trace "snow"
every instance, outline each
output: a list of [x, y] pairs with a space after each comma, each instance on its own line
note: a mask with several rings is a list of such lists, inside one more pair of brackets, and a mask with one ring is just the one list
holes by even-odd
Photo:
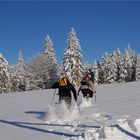
[[54, 91], [53, 89], [32, 91], [15, 93], [5, 94], [0, 94], [0, 139], [5, 140], [99, 140], [103, 139], [112, 140], [129, 140], [140, 139], [140, 114], [139, 110], [140, 106], [140, 82], [129, 82], [131, 83], [116, 84], [96, 85], [97, 93], [96, 102], [94, 97], [90, 102], [82, 99], [82, 95], [78, 96], [78, 101], [77, 105], [73, 100], [72, 106], [68, 109], [64, 102], [60, 106], [58, 103], [58, 97], [56, 94], [52, 106], [51, 103]]

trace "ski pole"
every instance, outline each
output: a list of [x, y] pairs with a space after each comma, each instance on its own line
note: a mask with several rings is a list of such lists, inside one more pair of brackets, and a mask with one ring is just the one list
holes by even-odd
[[56, 92], [56, 88], [55, 90], [52, 98], [51, 104], [49, 105], [52, 105], [54, 98]]
[[95, 96], [95, 103], [96, 101], [96, 91], [94, 92]]
[[95, 96], [95, 103], [96, 101], [96, 94]]

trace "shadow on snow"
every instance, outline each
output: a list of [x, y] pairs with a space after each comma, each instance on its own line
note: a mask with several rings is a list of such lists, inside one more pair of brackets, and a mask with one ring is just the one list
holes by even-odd
[[[66, 127], [71, 127], [75, 128], [73, 127], [82, 128], [87, 128], [102, 129], [102, 127], [98, 125], [89, 125], [79, 124], [76, 126], [69, 124], [65, 124], [49, 123], [50, 124], [44, 123], [36, 123], [24, 122], [10, 121], [4, 120], [0, 120], [1, 123], [3, 123], [11, 125], [18, 127], [19, 127], [32, 130], [41, 132], [46, 133], [54, 134], [56, 135], [70, 137], [77, 137], [82, 135], [78, 134], [73, 134], [57, 131], [53, 130], [53, 132], [51, 129], [51, 131], [40, 128], [35, 127], [32, 125], [39, 126], [51, 126]], [[132, 133], [127, 130], [126, 130], [119, 125], [117, 124], [113, 124], [115, 125], [110, 125], [106, 127], [112, 127], [116, 128], [123, 133], [124, 133], [129, 136], [136, 139], [140, 139], [140, 136], [137, 135]], [[24, 113], [31, 114], [40, 115], [36, 117], [40, 119], [43, 118], [45, 115], [46, 117], [46, 112], [40, 111], [29, 111]]]
[[[24, 125], [27, 124], [33, 125], [32, 123], [26, 123], [22, 122], [24, 123], [20, 122], [8, 121], [4, 120], [0, 120], [1, 123], [3, 123], [15, 126], [23, 128], [32, 130], [41, 132], [46, 133], [48, 133], [62, 136], [71, 137], [77, 137], [80, 135], [71, 134], [63, 132], [55, 131], [51, 131], [39, 128], [38, 128], [31, 126]], [[35, 125], [37, 124], [34, 124], [34, 126]], [[42, 125], [41, 123], [40, 125]]]
[[[76, 134], [72, 134], [63, 132], [55, 131], [56, 130], [51, 131], [39, 128], [38, 128], [31, 126], [31, 125], [41, 125], [56, 126], [60, 126], [71, 127], [75, 127], [75, 126], [67, 124], [52, 124], [40, 123], [36, 123], [20, 122], [12, 121], [0, 120], [1, 123], [3, 123], [19, 127], [32, 130], [41, 132], [46, 133], [48, 133], [62, 136], [71, 137], [77, 137], [82, 135]], [[116, 128], [123, 133], [124, 133], [129, 136], [136, 139], [140, 139], [140, 136], [136, 135], [132, 133], [127, 130], [126, 130], [120, 126], [116, 124], [117, 125], [111, 125], [107, 127], [112, 127]], [[77, 125], [77, 127], [82, 128], [96, 128], [100, 129], [102, 127], [100, 126], [95, 126], [81, 125]], [[30, 126], [28, 126], [26, 125], [30, 125]]]

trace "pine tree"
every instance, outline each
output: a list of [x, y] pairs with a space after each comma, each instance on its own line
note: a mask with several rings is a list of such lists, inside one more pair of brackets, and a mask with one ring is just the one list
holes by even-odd
[[8, 63], [6, 59], [5, 59], [1, 53], [0, 54], [0, 93], [5, 93], [13, 91], [11, 89], [10, 77], [8, 67]]
[[140, 81], [140, 55], [138, 55], [138, 57], [136, 59], [136, 81]]
[[48, 34], [45, 39], [44, 48], [44, 57], [47, 57], [49, 65], [48, 69], [49, 73], [50, 80], [49, 78], [48, 80], [48, 78], [45, 74], [43, 80], [45, 86], [49, 84], [51, 87], [52, 83], [53, 83], [58, 79], [57, 70], [57, 66], [58, 68], [56, 58], [55, 51], [53, 47], [53, 43], [50, 37], [49, 36]]
[[116, 82], [119, 82], [120, 76], [121, 72], [120, 74], [121, 65], [121, 61], [122, 55], [119, 48], [114, 52], [114, 55], [113, 53], [116, 63]]
[[68, 35], [67, 44], [67, 48], [65, 50], [63, 60], [63, 69], [66, 74], [71, 82], [76, 86], [79, 84], [82, 76], [83, 70], [83, 57], [81, 53], [81, 49], [79, 40], [78, 39], [75, 31], [72, 27]]
[[105, 82], [105, 74], [101, 66], [101, 62], [97, 61], [98, 73], [98, 84], [104, 84]]
[[115, 58], [113, 54], [108, 54], [106, 53], [102, 58], [101, 62], [101, 66], [104, 73], [104, 77], [105, 83], [114, 83], [116, 81], [117, 73], [117, 67]]
[[12, 66], [10, 72], [11, 70], [11, 79], [12, 87], [13, 91], [24, 91], [28, 89], [26, 89], [29, 79], [29, 78], [25, 63], [24, 62], [22, 54], [22, 52], [20, 49], [19, 53], [18, 60], [16, 64]]
[[44, 54], [48, 55], [49, 59], [50, 59], [51, 63], [56, 64], [57, 63], [56, 58], [55, 52], [53, 47], [53, 43], [50, 37], [49, 36], [48, 34], [45, 38], [44, 47]]
[[125, 49], [125, 51], [121, 56], [121, 60], [119, 64], [119, 82], [128, 82], [133, 81], [137, 78], [135, 77], [136, 71], [136, 57], [135, 53], [131, 48], [131, 46], [129, 42], [128, 44], [128, 48]]
[[95, 59], [93, 66], [92, 65], [94, 76], [94, 83], [97, 84], [98, 84], [99, 78], [99, 70], [98, 65], [96, 60]]
[[137, 63], [136, 65], [137, 61], [137, 57], [135, 55], [135, 58], [133, 60], [132, 70], [131, 81], [136, 81], [136, 69]]
[[35, 56], [33, 60], [29, 61], [28, 60], [27, 66], [28, 64], [28, 68], [31, 74], [32, 73], [30, 80], [31, 78], [32, 80], [31, 79], [32, 83], [32, 87], [37, 88], [35, 89], [42, 88], [40, 89], [45, 88], [50, 88], [53, 82], [54, 83], [56, 81], [58, 76], [57, 75], [57, 65], [56, 61], [55, 52], [53, 48], [53, 43], [50, 37], [49, 36], [48, 34], [45, 38], [44, 45], [44, 49], [43, 53], [39, 53]]
[[118, 72], [119, 77], [118, 82], [120, 83], [124, 83], [126, 80], [127, 74], [127, 70], [125, 68], [125, 64], [124, 66], [125, 60], [125, 56], [126, 55], [122, 54], [120, 63], [118, 68], [120, 68], [118, 70], [119, 74]]
[[128, 44], [128, 48], [126, 50], [125, 48], [125, 52], [124, 56], [125, 54], [124, 61], [124, 67], [126, 71], [125, 82], [130, 82], [132, 77], [133, 68], [134, 64], [135, 55], [134, 51], [132, 51], [130, 44]]
[[23, 67], [24, 66], [24, 62], [22, 54], [22, 53], [21, 49], [19, 52], [18, 63], [19, 67]]

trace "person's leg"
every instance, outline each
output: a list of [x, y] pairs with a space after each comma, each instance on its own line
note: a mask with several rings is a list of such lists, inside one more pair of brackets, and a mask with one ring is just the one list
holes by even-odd
[[93, 96], [92, 90], [90, 93], [89, 91], [89, 98], [92, 98]]
[[60, 99], [60, 103], [65, 102], [66, 105], [69, 109], [71, 105], [71, 97], [63, 97], [61, 98]]
[[87, 99], [92, 98], [93, 97], [93, 93], [90, 89], [86, 89], [86, 91], [85, 91], [87, 94]]
[[71, 104], [71, 99], [72, 98], [69, 97], [65, 98], [65, 102], [68, 108], [70, 108]]
[[85, 89], [80, 90], [82, 91], [83, 97], [83, 98], [87, 98], [87, 93]]

